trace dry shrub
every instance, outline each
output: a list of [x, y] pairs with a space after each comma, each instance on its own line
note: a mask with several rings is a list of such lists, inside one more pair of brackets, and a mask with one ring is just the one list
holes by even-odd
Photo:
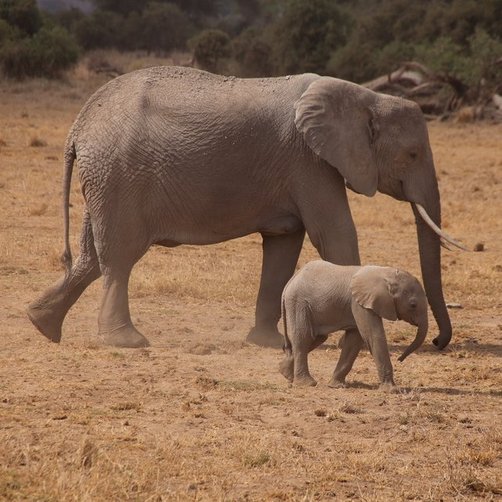
[[62, 254], [60, 249], [56, 248], [53, 248], [49, 250], [48, 259], [48, 263], [52, 271], [53, 270], [64, 270], [65, 268], [63, 263], [61, 257]]
[[271, 456], [268, 452], [264, 451], [260, 451], [253, 454], [248, 454], [244, 455], [243, 460], [243, 465], [247, 467], [255, 468], [257, 467], [261, 467], [271, 462]]
[[86, 63], [88, 70], [95, 73], [103, 73], [111, 77], [113, 76], [117, 76], [123, 73], [123, 71], [117, 63], [116, 65], [116, 57], [113, 63], [109, 55], [113, 52], [107, 52], [99, 50], [94, 52], [93, 52], [88, 55]]
[[42, 204], [29, 208], [29, 215], [32, 216], [40, 216], [46, 213], [48, 208], [48, 206], [46, 203], [42, 203]]
[[36, 137], [32, 137], [29, 144], [30, 147], [36, 147], [34, 148], [42, 147], [46, 147], [47, 145], [47, 141], [38, 137], [34, 136]]

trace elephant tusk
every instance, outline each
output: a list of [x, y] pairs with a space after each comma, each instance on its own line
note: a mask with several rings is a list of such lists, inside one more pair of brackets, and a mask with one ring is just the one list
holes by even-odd
[[465, 251], [470, 251], [465, 246], [451, 237], [439, 228], [430, 217], [426, 211], [424, 207], [417, 203], [414, 203], [420, 215], [430, 228], [440, 237], [441, 241], [441, 245], [447, 249], [451, 249], [446, 245], [449, 243], [456, 247]]

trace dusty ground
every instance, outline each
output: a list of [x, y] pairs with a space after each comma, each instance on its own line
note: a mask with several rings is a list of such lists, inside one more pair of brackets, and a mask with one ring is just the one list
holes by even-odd
[[[441, 354], [431, 347], [435, 326], [422, 350], [394, 368], [403, 392], [391, 396], [378, 391], [376, 371], [367, 351], [357, 361], [347, 389], [333, 390], [326, 385], [339, 353], [336, 334], [311, 357], [311, 368], [320, 385], [313, 389], [290, 388], [277, 370], [281, 352], [247, 345], [243, 342], [252, 322], [260, 265], [260, 238], [253, 236], [216, 246], [152, 250], [135, 268], [131, 288], [132, 318], [153, 343], [147, 350], [120, 350], [101, 346], [95, 334], [101, 283], [95, 283], [68, 314], [61, 345], [51, 344], [31, 326], [24, 313], [25, 306], [61, 274], [58, 258], [62, 250], [61, 182], [63, 142], [68, 127], [96, 83], [87, 75], [84, 83], [52, 84], [42, 82], [0, 85], [0, 313], [2, 340], [0, 344], [0, 500], [367, 500], [493, 500], [502, 498], [502, 369], [502, 126], [430, 123], [431, 139], [441, 186], [445, 230], [472, 247], [482, 242], [484, 252], [444, 252], [443, 271], [447, 301], [463, 304], [463, 309], [450, 311], [455, 330], [453, 343]], [[362, 261], [399, 266], [420, 275], [411, 208], [388, 197], [350, 197], [359, 232]], [[414, 333], [405, 323], [388, 323], [393, 362]], [[76, 253], [82, 202], [76, 182], [72, 191], [71, 232]], [[307, 243], [300, 262], [317, 257]]]

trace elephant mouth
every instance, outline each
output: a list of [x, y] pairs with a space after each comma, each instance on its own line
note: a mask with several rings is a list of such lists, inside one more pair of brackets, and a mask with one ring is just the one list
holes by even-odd
[[361, 194], [361, 192], [357, 190], [346, 180], [345, 181], [345, 186], [355, 193], [360, 194]]

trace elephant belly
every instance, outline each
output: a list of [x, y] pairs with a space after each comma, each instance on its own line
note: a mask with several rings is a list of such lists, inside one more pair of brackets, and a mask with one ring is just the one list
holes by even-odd
[[145, 219], [152, 225], [151, 231], [155, 238], [155, 242], [170, 247], [181, 244], [201, 245], [218, 243], [254, 233], [270, 236], [296, 233], [304, 227], [301, 220], [287, 204], [268, 204], [255, 193], [242, 193], [238, 194], [221, 191], [216, 195], [198, 192], [194, 190], [185, 196], [184, 200], [174, 200], [170, 194], [166, 195], [161, 206], [157, 205], [151, 209]]
[[339, 307], [330, 306], [330, 308], [321, 309], [314, 313], [317, 335], [326, 335], [338, 331], [350, 329], [356, 327], [355, 321], [351, 312], [350, 307], [340, 305]]
[[327, 335], [339, 331], [351, 329], [356, 327], [355, 322], [353, 323], [346, 323], [330, 324], [326, 324], [317, 326], [316, 331], [316, 336], [320, 336]]
[[218, 243], [256, 233], [268, 236], [277, 236], [295, 233], [304, 227], [301, 221], [296, 215], [287, 215], [272, 217], [255, 217], [248, 220], [231, 215], [221, 218], [210, 219], [206, 216], [204, 223], [200, 224], [195, 220], [186, 222], [179, 221], [175, 223], [161, 224], [162, 229], [153, 232], [156, 236], [153, 243], [167, 247], [174, 247], [182, 244], [195, 245], [205, 245]]

